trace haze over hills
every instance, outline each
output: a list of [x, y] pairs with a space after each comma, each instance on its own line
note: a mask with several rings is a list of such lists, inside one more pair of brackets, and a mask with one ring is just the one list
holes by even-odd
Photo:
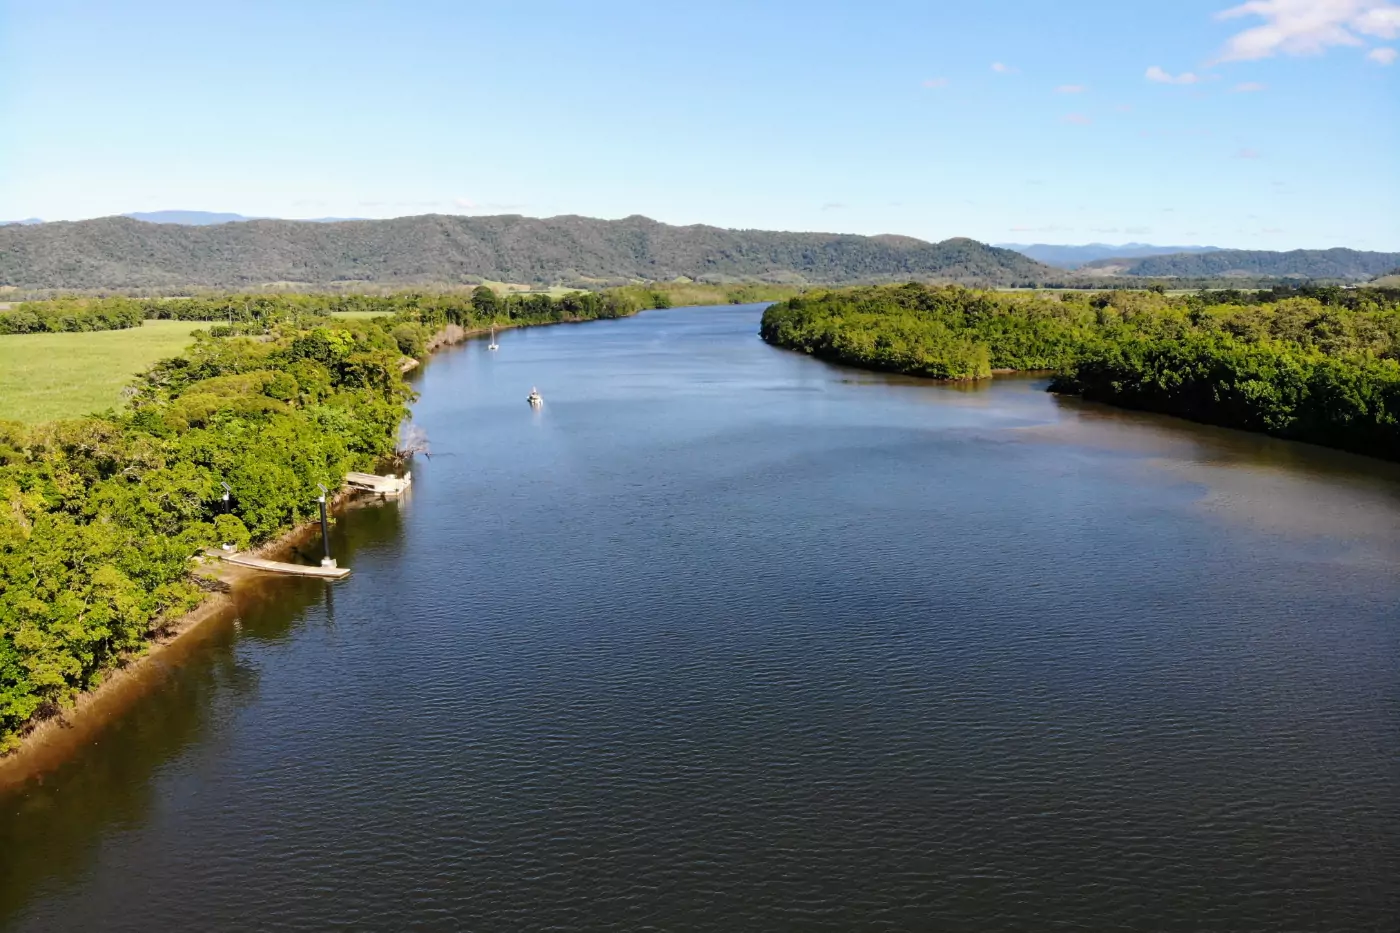
[[1338, 280], [1360, 282], [1384, 275], [1400, 267], [1400, 253], [1371, 252], [1340, 248], [1322, 250], [1296, 250], [1284, 252], [1245, 250], [1221, 250], [1205, 253], [1153, 256], [1136, 259], [1107, 259], [1088, 263], [1079, 272], [1088, 275], [1111, 276], [1201, 278], [1240, 277], [1265, 277]]
[[151, 223], [188, 225], [197, 226], [246, 221], [253, 219], [236, 213], [178, 210], [162, 210], [151, 212], [134, 212], [121, 215], [127, 217]]
[[[119, 215], [150, 223], [203, 226], [263, 219], [287, 219], [287, 218], [253, 217], [232, 213], [182, 210], [163, 210], [152, 212], [133, 212]], [[365, 218], [325, 217], [321, 218], [297, 218], [306, 222], [329, 223], [356, 220]]]
[[404, 218], [323, 223], [307, 221], [251, 220], [194, 226], [150, 223], [123, 217], [0, 228], [0, 285], [40, 289], [247, 287], [273, 283], [326, 284], [351, 282], [381, 284], [469, 283], [483, 279], [534, 284], [606, 283], [686, 277], [703, 280], [751, 280], [832, 284], [900, 279], [948, 280], [993, 285], [1033, 284], [1058, 281], [1063, 273], [1019, 254], [960, 237], [934, 244], [908, 237], [732, 230], [706, 226], [672, 226], [638, 216], [612, 221], [572, 216], [553, 217], [424, 215]]
[[[150, 212], [129, 212], [117, 216], [127, 217], [150, 223], [202, 226], [245, 221], [256, 219], [284, 219], [282, 218], [256, 218], [235, 213], [185, 210], [162, 210]], [[46, 222], [39, 218], [28, 218], [20, 221], [0, 221], [0, 226], [12, 224], [38, 224]], [[323, 217], [305, 219], [311, 222], [337, 222], [362, 218]]]
[[1024, 244], [1000, 243], [995, 245], [1001, 248], [1012, 249], [1040, 262], [1063, 269], [1076, 269], [1088, 263], [1104, 259], [1123, 259], [1182, 253], [1214, 252], [1220, 248], [1211, 246], [1158, 246], [1141, 243], [1129, 243], [1116, 246], [1102, 243], [1093, 243], [1084, 245]]

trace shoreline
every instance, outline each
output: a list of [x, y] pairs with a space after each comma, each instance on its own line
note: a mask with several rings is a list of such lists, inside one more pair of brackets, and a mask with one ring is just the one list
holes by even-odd
[[[5, 794], [59, 767], [140, 699], [161, 685], [163, 672], [182, 662], [186, 656], [221, 626], [233, 623], [250, 598], [250, 582], [264, 578], [264, 571], [207, 559], [196, 563], [191, 573], [221, 583], [228, 589], [211, 592], [194, 608], [153, 633], [142, 652], [127, 657], [106, 672], [99, 686], [78, 693], [70, 706], [49, 717], [34, 721], [20, 733], [18, 746], [0, 756], [0, 794]], [[288, 529], [249, 551], [252, 555], [272, 559], [287, 558], [319, 532], [319, 520], [312, 520]], [[405, 369], [405, 374], [427, 362], [437, 351], [487, 334], [490, 328], [469, 329], [450, 323], [430, 336], [424, 359]], [[342, 516], [357, 494], [344, 485], [334, 493], [329, 505], [333, 515]], [[542, 325], [508, 323], [494, 327], [498, 331], [524, 327], [571, 323], [585, 323], [593, 319], [571, 318]]]
[[[107, 672], [99, 686], [77, 694], [72, 705], [47, 718], [35, 721], [19, 737], [19, 745], [0, 757], [0, 795], [56, 769], [71, 758], [78, 748], [96, 738], [112, 720], [122, 715], [140, 698], [159, 688], [169, 670], [180, 663], [222, 626], [233, 623], [252, 597], [252, 583], [266, 578], [265, 572], [207, 558], [196, 565], [191, 574], [223, 585], [227, 589], [210, 592], [200, 604], [155, 632], [143, 652], [129, 656]], [[320, 532], [318, 520], [302, 523], [251, 550], [250, 554], [271, 559], [288, 558]], [[330, 504], [335, 515], [342, 515], [355, 496], [351, 490], [339, 490]]]

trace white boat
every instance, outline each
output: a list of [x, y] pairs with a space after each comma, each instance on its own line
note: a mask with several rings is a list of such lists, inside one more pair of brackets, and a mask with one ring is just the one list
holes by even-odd
[[538, 406], [542, 404], [543, 400], [537, 389], [532, 387], [531, 393], [527, 396], [527, 402], [532, 406]]
[[494, 333], [494, 327], [491, 327], [491, 333], [490, 342], [487, 348], [490, 351], [497, 351], [499, 348], [495, 340]]

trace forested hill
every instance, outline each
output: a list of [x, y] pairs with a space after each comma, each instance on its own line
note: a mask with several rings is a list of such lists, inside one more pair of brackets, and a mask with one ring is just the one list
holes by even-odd
[[801, 283], [836, 283], [919, 278], [1008, 285], [1057, 281], [1064, 274], [1016, 253], [961, 238], [934, 244], [907, 237], [731, 230], [705, 226], [671, 226], [637, 216], [611, 222], [574, 216], [537, 219], [513, 215], [482, 217], [426, 215], [406, 218], [330, 223], [263, 219], [209, 226], [153, 224], [123, 217], [0, 228], [0, 285], [57, 289], [242, 287], [284, 282], [319, 285], [342, 282], [387, 284], [466, 283], [482, 279], [533, 284], [621, 283], [630, 280], [669, 280], [681, 276], [706, 280], [743, 279]]
[[1382, 275], [1400, 266], [1400, 253], [1367, 252], [1343, 248], [1322, 250], [1296, 250], [1285, 252], [1246, 250], [1222, 250], [1206, 253], [1177, 254], [1130, 259], [1107, 259], [1087, 264], [1081, 271], [1092, 274], [1145, 277], [1212, 278], [1235, 276], [1325, 279], [1360, 282]]

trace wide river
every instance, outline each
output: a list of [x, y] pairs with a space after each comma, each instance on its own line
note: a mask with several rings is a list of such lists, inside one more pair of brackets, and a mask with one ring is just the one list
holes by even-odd
[[[353, 575], [341, 584], [275, 579], [64, 766], [0, 798], [0, 928], [19, 931], [478, 930], [779, 930], [1386, 931], [1400, 929], [1400, 474], [1380, 461], [1055, 398], [1032, 378], [959, 388], [849, 371], [762, 344], [755, 307], [653, 311], [632, 319], [502, 333], [497, 354], [477, 341], [440, 354], [419, 374], [416, 418], [432, 440], [409, 499], [345, 513], [332, 542]], [[546, 399], [540, 412], [524, 404], [532, 384]]]

